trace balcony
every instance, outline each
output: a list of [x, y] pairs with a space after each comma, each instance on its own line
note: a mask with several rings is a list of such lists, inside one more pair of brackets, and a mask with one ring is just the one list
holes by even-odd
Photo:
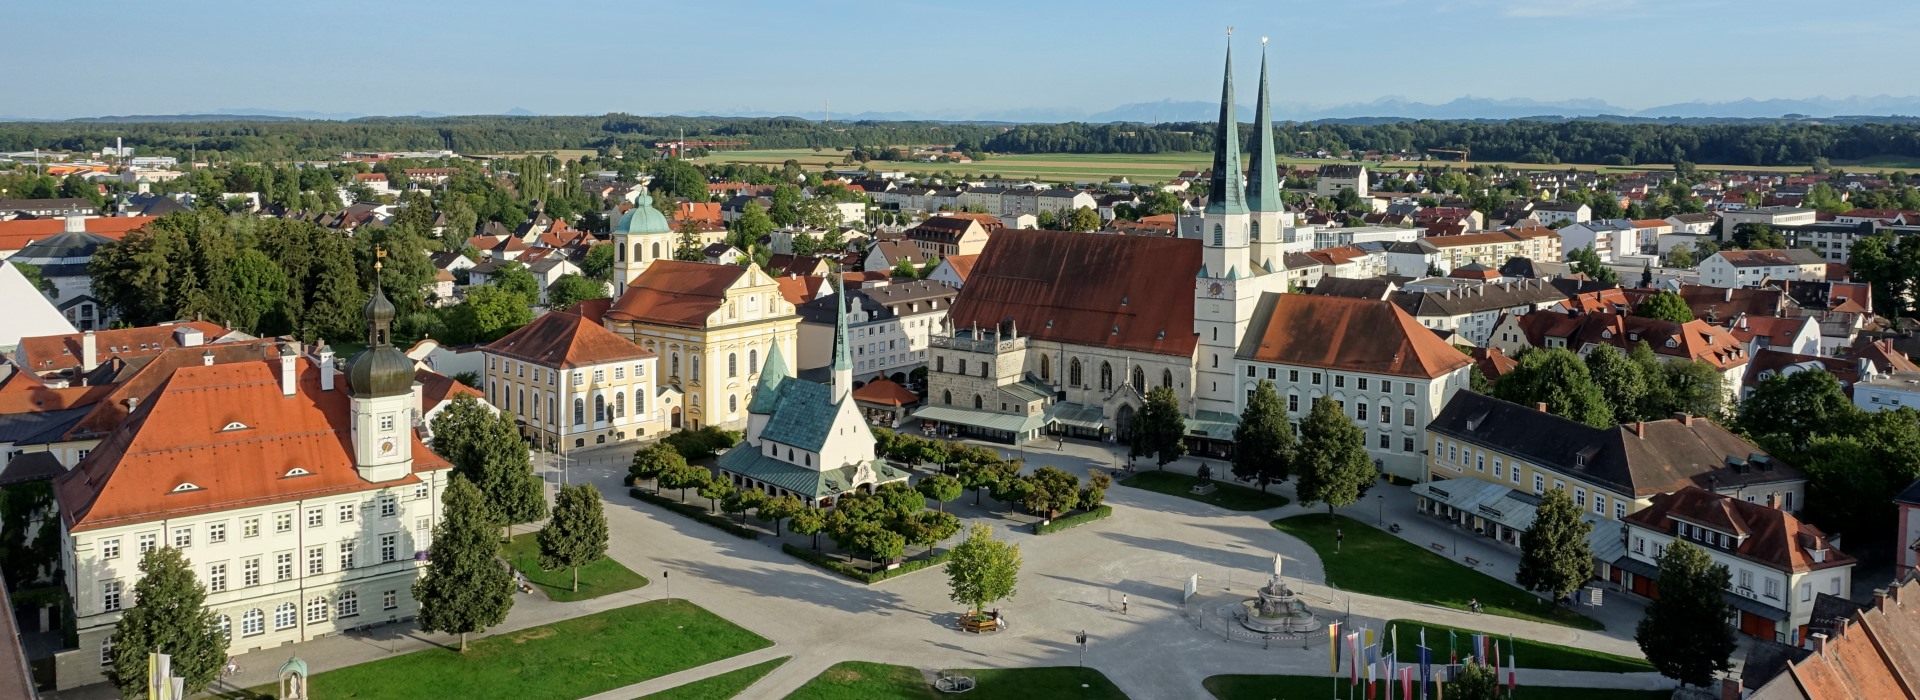
[[986, 338], [977, 339], [965, 337], [935, 336], [930, 339], [931, 347], [957, 350], [965, 352], [992, 353], [1008, 352], [1025, 349], [1027, 338], [1000, 339]]

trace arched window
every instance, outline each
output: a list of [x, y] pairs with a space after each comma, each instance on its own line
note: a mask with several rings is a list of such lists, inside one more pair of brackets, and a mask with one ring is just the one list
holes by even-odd
[[983, 405], [984, 405], [982, 396], [976, 393], [973, 398], [974, 400], [974, 405], [975, 409], [983, 409]]
[[748, 358], [748, 369], [749, 373], [758, 373], [760, 366], [757, 353], [757, 349], [749, 349]]
[[623, 419], [626, 415], [626, 404], [624, 392], [616, 392], [613, 399], [612, 408], [614, 417]]
[[737, 412], [738, 409], [737, 404], [737, 396], [730, 394], [728, 397], [728, 408], [729, 412]]
[[353, 591], [344, 591], [336, 597], [336, 617], [343, 618], [357, 616], [358, 610], [357, 593]]
[[224, 642], [231, 643], [232, 637], [231, 619], [225, 615], [219, 615], [216, 620], [216, 629], [220, 634]]
[[1143, 393], [1147, 390], [1143, 368], [1137, 365], [1132, 369], [1132, 384], [1135, 389]]
[[1071, 358], [1068, 370], [1069, 378], [1069, 385], [1077, 388], [1082, 385], [1082, 369], [1080, 360], [1077, 358]]
[[1163, 369], [1161, 386], [1171, 390], [1173, 382], [1173, 376], [1171, 373], [1170, 369]]
[[661, 256], [661, 244], [658, 242], [653, 242], [651, 249], [651, 255], [652, 259], [659, 259]]
[[1213, 230], [1213, 245], [1220, 246], [1224, 244], [1224, 240], [1223, 227], [1219, 224], [1215, 224]]
[[1260, 227], [1259, 222], [1255, 221], [1251, 223], [1251, 237], [1255, 240], [1260, 240]]
[[616, 262], [622, 262], [626, 261], [627, 254], [625, 245], [621, 244], [616, 244]]
[[294, 627], [297, 623], [297, 612], [296, 607], [291, 601], [278, 606], [274, 614], [273, 620], [274, 630], [282, 630]]
[[702, 375], [701, 368], [701, 357], [696, 354], [690, 356], [690, 362], [691, 376], [694, 381], [699, 381]]
[[1042, 380], [1051, 381], [1050, 368], [1050, 356], [1043, 354], [1040, 359], [1039, 373]]
[[645, 417], [645, 405], [644, 392], [637, 391], [634, 397], [634, 412], [636, 416]]
[[597, 394], [594, 398], [594, 419], [596, 423], [607, 421], [605, 397]]
[[328, 617], [330, 611], [328, 600], [323, 596], [316, 596], [308, 601], [306, 612], [306, 622], [311, 623], [325, 621]]
[[584, 416], [585, 404], [582, 398], [576, 397], [574, 404], [574, 412], [573, 421], [575, 425], [581, 425], [585, 423]]
[[727, 364], [728, 378], [736, 378], [738, 374], [737, 354], [733, 353], [729, 353], [727, 357]]
[[952, 395], [950, 390], [943, 390], [943, 404], [947, 405], [951, 405], [952, 401]]
[[1110, 391], [1113, 387], [1113, 382], [1112, 369], [1110, 363], [1103, 361], [1100, 371], [1100, 389], [1103, 391]]
[[670, 362], [671, 368], [670, 375], [676, 377], [680, 375], [680, 355], [676, 352], [670, 356]]

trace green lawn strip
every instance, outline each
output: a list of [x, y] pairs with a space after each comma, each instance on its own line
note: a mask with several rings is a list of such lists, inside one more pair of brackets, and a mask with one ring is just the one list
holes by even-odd
[[688, 683], [640, 698], [635, 700], [728, 700], [736, 696], [768, 673], [788, 661], [792, 657], [781, 657], [775, 659]]
[[511, 565], [535, 585], [540, 587], [552, 600], [559, 602], [573, 602], [634, 589], [647, 585], [649, 580], [609, 557], [605, 557], [579, 569], [579, 591], [573, 591], [573, 569], [565, 568], [554, 571], [542, 571], [539, 562], [539, 549], [535, 532], [516, 536], [501, 549]]
[[[1510, 654], [1522, 668], [1537, 669], [1618, 673], [1651, 672], [1655, 670], [1647, 660], [1591, 650], [1518, 638], [1500, 637], [1502, 665]], [[1393, 620], [1389, 624], [1398, 626], [1397, 658], [1402, 660], [1417, 659], [1420, 630], [1426, 628], [1428, 646], [1434, 650], [1434, 660], [1443, 660], [1449, 656], [1449, 630], [1455, 632], [1458, 650], [1469, 648], [1471, 635], [1484, 632], [1462, 628], [1456, 628], [1410, 620]]]
[[[528, 629], [471, 640], [465, 654], [454, 648], [435, 648], [319, 673], [310, 678], [310, 696], [316, 700], [347, 698], [458, 698], [462, 700], [574, 700], [771, 646], [771, 642], [687, 601], [668, 600], [644, 603]], [[259, 699], [272, 698], [275, 687], [267, 686], [221, 697]]]
[[[973, 700], [1025, 700], [1036, 698], [1051, 700], [1122, 700], [1126, 698], [1112, 682], [1097, 670], [1074, 667], [1043, 667], [1011, 669], [959, 669], [946, 671], [951, 675], [974, 677], [977, 684], [975, 689], [960, 696]], [[850, 661], [836, 664], [788, 696], [786, 700], [929, 700], [948, 696], [931, 687], [921, 672], [911, 667], [865, 662]]]
[[[1336, 679], [1330, 676], [1256, 675], [1213, 675], [1203, 681], [1203, 687], [1219, 700], [1319, 700], [1330, 697], [1345, 698], [1350, 686], [1346, 678]], [[1530, 686], [1521, 683], [1513, 693], [1514, 700], [1665, 700], [1673, 694], [1671, 690], [1641, 690]], [[1353, 689], [1354, 697], [1365, 697], [1366, 688]]]
[[[1343, 590], [1465, 610], [1469, 600], [1478, 599], [1485, 613], [1591, 630], [1604, 629], [1603, 623], [1560, 607], [1512, 585], [1349, 518], [1313, 512], [1272, 521], [1275, 528], [1306, 541], [1321, 558], [1331, 584]], [[1338, 526], [1346, 537], [1339, 553], [1335, 554], [1335, 531]]]
[[1197, 477], [1180, 473], [1163, 471], [1142, 471], [1119, 481], [1121, 485], [1185, 498], [1236, 511], [1254, 511], [1280, 507], [1291, 502], [1285, 496], [1215, 480], [1215, 491], [1206, 495], [1195, 495], [1191, 490], [1193, 486], [1199, 483]]

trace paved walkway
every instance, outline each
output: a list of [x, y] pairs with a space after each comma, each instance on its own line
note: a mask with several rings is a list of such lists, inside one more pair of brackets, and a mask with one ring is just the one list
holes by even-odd
[[[1117, 486], [1106, 494], [1114, 517], [1041, 538], [1022, 528], [995, 533], [1021, 546], [1025, 562], [1016, 596], [998, 605], [1012, 627], [999, 635], [975, 636], [954, 629], [960, 606], [949, 600], [946, 578], [929, 570], [867, 587], [784, 555], [769, 538], [750, 542], [630, 498], [623, 483], [631, 449], [610, 448], [581, 455], [566, 466], [569, 481], [595, 483], [607, 498], [612, 557], [654, 581], [638, 591], [569, 604], [521, 599], [498, 634], [667, 596], [687, 599], [775, 642], [774, 647], [593, 696], [595, 700], [625, 700], [781, 656], [795, 657], [742, 693], [743, 698], [782, 698], [835, 663], [854, 659], [929, 669], [1074, 665], [1081, 660], [1075, 634], [1087, 632], [1086, 665], [1102, 671], [1135, 700], [1206, 697], [1201, 680], [1222, 673], [1325, 674], [1328, 664], [1323, 639], [1271, 647], [1228, 639], [1202, 621], [1204, 607], [1252, 596], [1276, 554], [1284, 556], [1287, 580], [1325, 617], [1350, 615], [1353, 622], [1412, 619], [1637, 656], [1626, 617], [1639, 618], [1615, 597], [1601, 611], [1608, 630], [1592, 632], [1348, 593], [1328, 588], [1320, 559], [1305, 543], [1271, 528], [1271, 519], [1310, 511], [1296, 505], [1253, 513], [1234, 513], [1174, 496]], [[288, 654], [298, 653], [318, 672], [450, 642], [449, 638], [396, 627], [366, 636], [342, 636], [246, 655], [235, 686], [264, 685]], [[1407, 529], [1401, 534], [1422, 547], [1449, 528], [1414, 514], [1405, 488], [1381, 487], [1382, 497], [1344, 510], [1356, 519], [1374, 523], [1379, 509]], [[1521, 670], [1521, 684], [1654, 689], [1672, 686], [1658, 675]], [[1078, 472], [1115, 463], [1110, 447], [1069, 441], [1062, 450], [1028, 449], [1028, 467], [1053, 466]], [[1512, 555], [1462, 536], [1461, 554], [1492, 563], [1491, 574], [1510, 577]], [[1182, 586], [1190, 574], [1201, 575], [1201, 597], [1183, 606]], [[1191, 473], [1200, 463], [1185, 459], [1169, 467]], [[111, 697], [84, 689], [61, 698]], [[1118, 608], [1123, 594], [1131, 599], [1127, 615]]]

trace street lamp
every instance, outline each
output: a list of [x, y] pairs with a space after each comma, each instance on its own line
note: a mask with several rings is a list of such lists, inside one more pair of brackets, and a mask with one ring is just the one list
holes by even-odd
[[1084, 659], [1088, 637], [1084, 629], [1077, 635], [1077, 641], [1081, 649], [1080, 666], [1084, 668]]
[[663, 570], [661, 575], [666, 592], [666, 599], [670, 601], [671, 599], [671, 593], [669, 571]]
[[1384, 526], [1384, 518], [1383, 514], [1384, 504], [1384, 494], [1376, 494], [1377, 504], [1377, 525]]

